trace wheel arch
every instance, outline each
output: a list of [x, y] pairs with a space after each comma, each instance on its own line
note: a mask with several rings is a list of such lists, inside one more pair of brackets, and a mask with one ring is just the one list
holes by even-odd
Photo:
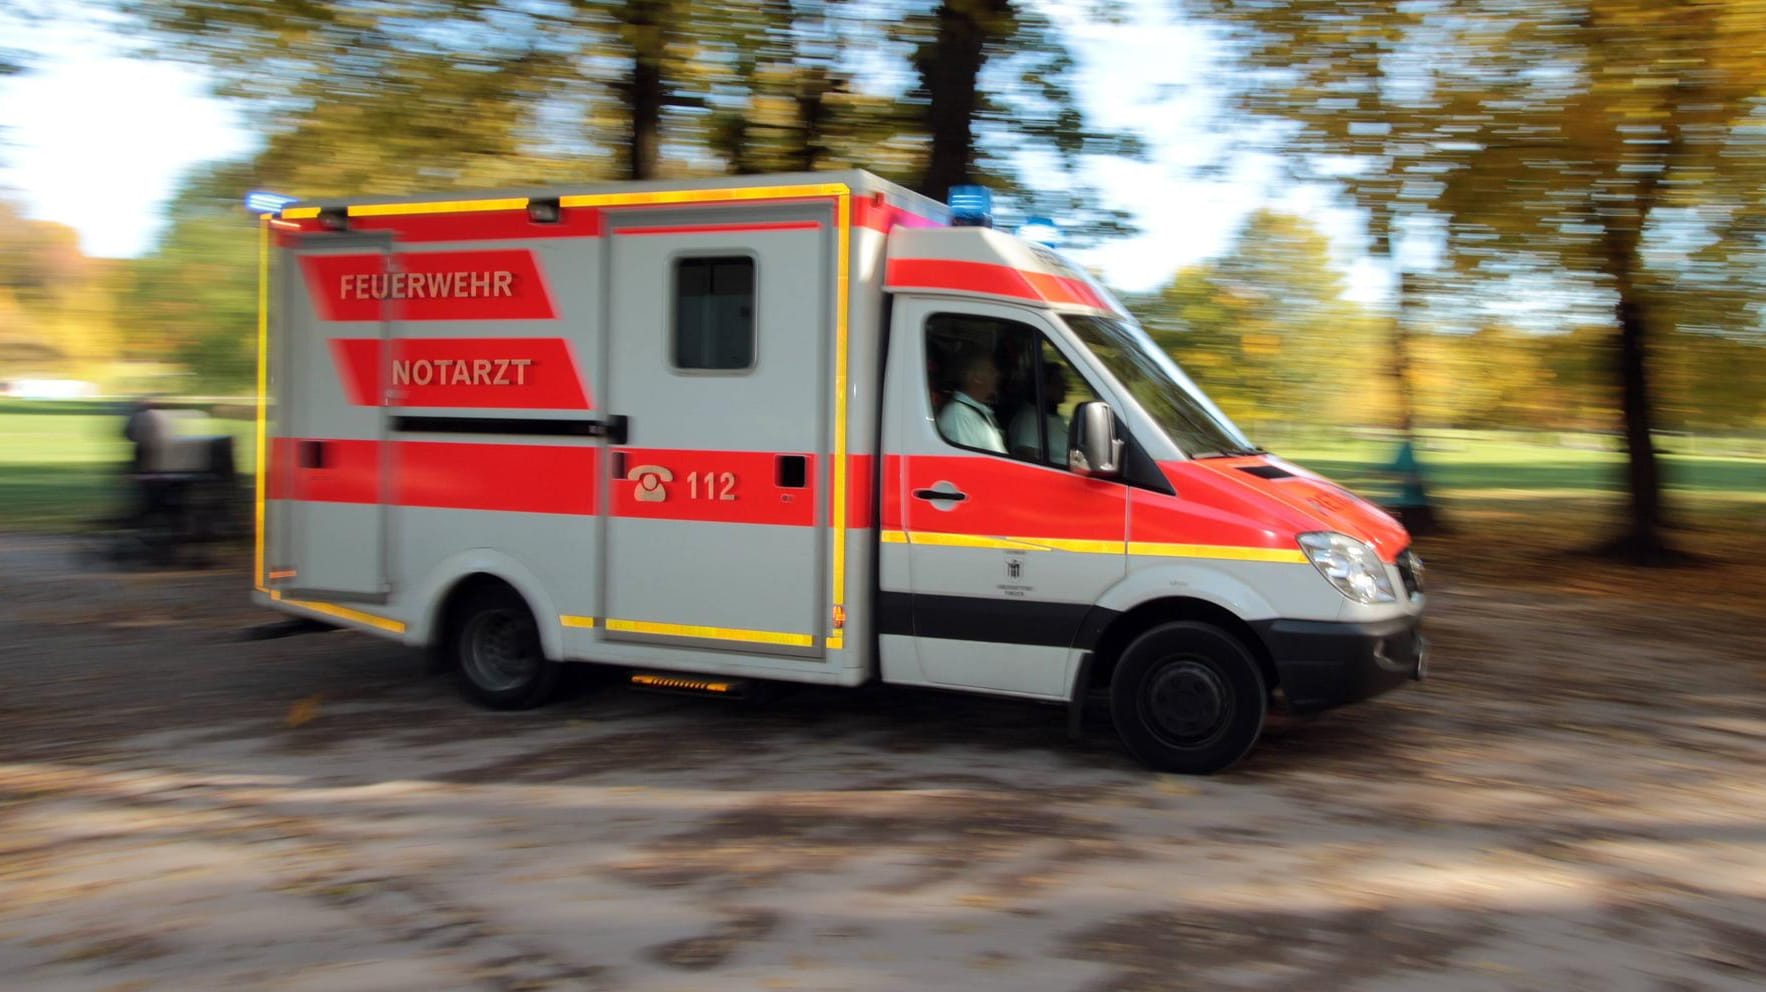
[[1218, 628], [1241, 643], [1255, 660], [1266, 684], [1273, 689], [1279, 684], [1278, 674], [1267, 646], [1250, 623], [1225, 607], [1206, 599], [1189, 596], [1168, 596], [1144, 601], [1112, 618], [1099, 635], [1092, 648], [1089, 664], [1084, 667], [1084, 683], [1074, 686], [1074, 699], [1080, 699], [1094, 689], [1102, 689], [1109, 685], [1122, 654], [1134, 640], [1149, 630], [1166, 623], [1187, 621], [1205, 623]]
[[410, 632], [409, 641], [435, 650], [447, 636], [453, 614], [472, 592], [489, 584], [499, 584], [509, 588], [522, 598], [533, 616], [545, 655], [552, 660], [563, 660], [562, 632], [553, 603], [536, 577], [516, 560], [503, 553], [487, 549], [474, 549], [452, 557], [432, 569], [424, 584], [421, 600], [426, 605], [419, 615], [422, 621]]

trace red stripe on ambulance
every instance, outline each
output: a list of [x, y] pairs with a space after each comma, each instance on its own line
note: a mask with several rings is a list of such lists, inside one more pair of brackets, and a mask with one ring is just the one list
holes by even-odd
[[1075, 305], [1107, 310], [1110, 306], [1080, 279], [989, 263], [946, 259], [895, 259], [888, 262], [887, 281], [892, 290], [929, 289], [1000, 296], [1059, 305]]
[[[334, 440], [273, 438], [269, 462], [278, 469], [270, 473], [267, 496], [272, 499], [363, 504], [379, 504], [384, 487], [388, 504], [398, 506], [585, 515], [596, 514], [597, 447], [415, 441]], [[303, 445], [319, 445], [318, 467], [302, 467]], [[391, 484], [383, 486], [383, 455], [387, 458]]]
[[396, 253], [390, 257], [380, 254], [302, 255], [299, 260], [307, 289], [322, 320], [337, 322], [551, 319], [557, 315], [532, 250], [506, 250]]
[[381, 339], [333, 339], [329, 342], [346, 394], [352, 404], [363, 406], [569, 410], [589, 410], [593, 407], [567, 341], [562, 338], [414, 338], [394, 339], [389, 362]]
[[945, 510], [926, 500], [909, 497], [905, 502], [905, 530], [979, 536], [1017, 536], [1077, 540], [1123, 541], [1126, 529], [1125, 487], [1118, 483], [1084, 478], [1068, 472], [989, 456], [932, 456], [910, 455], [903, 458], [905, 469], [904, 489], [910, 492], [935, 488], [939, 482], [951, 482], [968, 497], [964, 501], [947, 503]]
[[[618, 452], [624, 463], [623, 477], [612, 482], [611, 512], [616, 517], [709, 522], [811, 526], [817, 523], [817, 494], [812, 486], [818, 461], [812, 454], [624, 448]], [[790, 459], [802, 460], [801, 486], [781, 486], [782, 466]]]
[[852, 203], [852, 224], [856, 227], [887, 233], [895, 227], [918, 228], [930, 228], [947, 226], [942, 222], [910, 212], [899, 207], [867, 197], [855, 197]]

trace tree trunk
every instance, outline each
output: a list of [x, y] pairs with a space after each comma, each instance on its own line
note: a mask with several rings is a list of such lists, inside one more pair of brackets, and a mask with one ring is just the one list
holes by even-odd
[[931, 139], [930, 157], [918, 191], [941, 201], [947, 197], [950, 187], [968, 182], [973, 161], [973, 124], [979, 106], [978, 79], [986, 60], [985, 44], [989, 36], [989, 20], [1011, 14], [1010, 0], [945, 0], [937, 11], [937, 38], [916, 53], [916, 69], [929, 96], [926, 121]]
[[804, 78], [799, 82], [795, 96], [796, 120], [796, 146], [791, 157], [793, 169], [808, 172], [816, 169], [825, 151], [824, 133], [829, 115], [826, 98], [833, 86], [825, 70], [818, 68], [804, 69]]
[[[1446, 529], [1429, 492], [1415, 439], [1415, 400], [1410, 378], [1410, 350], [1409, 317], [1413, 312], [1415, 283], [1408, 273], [1400, 270], [1398, 291], [1391, 329], [1392, 370], [1400, 429], [1400, 455], [1395, 462], [1398, 490], [1392, 508], [1414, 538]], [[1389, 249], [1388, 260], [1396, 268], [1396, 261]]]
[[1663, 539], [1662, 480], [1653, 440], [1653, 413], [1648, 380], [1648, 304], [1635, 280], [1638, 263], [1638, 235], [1622, 236], [1610, 228], [1606, 234], [1608, 273], [1614, 280], [1619, 298], [1615, 312], [1618, 329], [1617, 370], [1619, 380], [1627, 456], [1626, 477], [1629, 494], [1629, 519], [1627, 533], [1605, 549], [1639, 565], [1664, 565], [1676, 558]]
[[668, 95], [662, 67], [666, 44], [662, 5], [648, 0], [637, 0], [625, 6], [626, 26], [633, 55], [629, 78], [624, 90], [630, 116], [629, 146], [627, 150], [628, 178], [638, 180], [655, 178], [658, 171], [661, 119]]

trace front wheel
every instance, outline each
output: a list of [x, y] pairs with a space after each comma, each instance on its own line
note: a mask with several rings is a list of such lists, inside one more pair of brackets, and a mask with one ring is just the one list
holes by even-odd
[[1240, 642], [1214, 626], [1192, 622], [1173, 622], [1148, 630], [1127, 647], [1111, 680], [1111, 716], [1126, 747], [1142, 763], [1157, 770], [1189, 774], [1212, 774], [1230, 767], [1248, 753], [1260, 735], [1267, 711], [1267, 686], [1255, 660]]
[[527, 709], [546, 703], [557, 686], [563, 665], [546, 658], [532, 614], [519, 594], [505, 587], [488, 587], [473, 595], [460, 612], [449, 647], [466, 693], [479, 702], [496, 709]]

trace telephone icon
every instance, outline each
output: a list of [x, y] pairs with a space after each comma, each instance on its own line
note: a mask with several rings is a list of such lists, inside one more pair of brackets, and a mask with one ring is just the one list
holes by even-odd
[[662, 483], [672, 482], [674, 477], [671, 471], [664, 467], [653, 465], [639, 465], [631, 468], [627, 474], [627, 480], [636, 481], [635, 496], [638, 501], [647, 502], [661, 502], [666, 500], [668, 494]]

